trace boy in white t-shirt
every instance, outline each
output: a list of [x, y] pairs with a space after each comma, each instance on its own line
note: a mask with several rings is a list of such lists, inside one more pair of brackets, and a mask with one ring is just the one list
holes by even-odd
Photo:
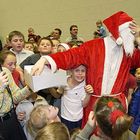
[[83, 107], [85, 107], [87, 105], [91, 95], [93, 93], [93, 89], [91, 85], [85, 85], [85, 83], [86, 67], [83, 65], [81, 65], [74, 69], [73, 69], [70, 71], [71, 73], [67, 80], [67, 85], [64, 90], [64, 94], [61, 99], [61, 121], [67, 126], [69, 130], [71, 130], [75, 128], [81, 127], [81, 124], [83, 116]]

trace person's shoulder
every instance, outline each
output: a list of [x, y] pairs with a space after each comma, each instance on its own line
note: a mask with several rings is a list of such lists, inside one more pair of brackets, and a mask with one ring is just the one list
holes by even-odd
[[32, 58], [34, 59], [35, 58], [40, 58], [42, 56], [38, 53], [35, 53], [30, 55], [25, 59], [29, 58], [33, 59]]
[[136, 137], [136, 136], [132, 131], [128, 130], [129, 138], [128, 140], [138, 140]]
[[35, 58], [38, 57], [40, 58], [41, 56], [39, 53], [35, 53], [30, 56]]
[[78, 36], [77, 39], [77, 41], [81, 41], [84, 42], [84, 39], [82, 37]]
[[33, 51], [23, 49], [22, 52], [23, 53], [30, 54], [34, 54], [34, 52], [31, 52]]

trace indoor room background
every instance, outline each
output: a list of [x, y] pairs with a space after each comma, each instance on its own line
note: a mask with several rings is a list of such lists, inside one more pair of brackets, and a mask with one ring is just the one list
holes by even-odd
[[102, 20], [116, 12], [122, 10], [126, 12], [136, 20], [139, 25], [140, 23], [140, 0], [1, 0], [0, 5], [0, 16], [1, 20], [0, 27], [0, 37], [4, 45], [6, 35], [7, 37], [8, 33], [14, 30], [18, 30], [22, 32], [25, 36], [26, 40], [27, 38], [27, 30], [29, 27], [33, 27], [35, 31], [35, 33], [40, 35], [42, 37], [49, 35], [51, 31], [55, 28], [60, 28], [62, 31], [61, 41], [64, 42], [67, 37], [70, 36], [69, 31], [69, 29], [70, 25], [74, 24], [78, 25], [79, 31], [79, 36], [81, 36], [85, 41], [89, 40], [93, 38], [93, 33], [96, 28], [96, 24], [95, 23], [98, 19]]

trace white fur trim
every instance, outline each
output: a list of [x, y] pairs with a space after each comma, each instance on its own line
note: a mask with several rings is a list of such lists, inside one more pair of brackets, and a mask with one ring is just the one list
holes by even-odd
[[57, 66], [55, 62], [50, 56], [46, 55], [47, 56], [41, 56], [44, 57], [46, 60], [47, 58], [47, 60], [51, 66], [51, 69], [53, 73], [57, 71]]
[[122, 61], [123, 55], [123, 49], [122, 47], [118, 47], [115, 42], [115, 41], [112, 40], [111, 37], [106, 37], [105, 39], [104, 37], [105, 47], [105, 59], [104, 68], [102, 84], [101, 95], [107, 95], [111, 93], [112, 89], [117, 78], [120, 67]]
[[68, 44], [64, 43], [60, 43], [61, 47], [62, 46], [67, 50], [71, 49], [70, 48]]
[[[121, 32], [125, 29], [128, 28], [130, 23], [133, 23], [131, 22], [127, 22], [119, 26], [119, 32]], [[123, 43], [123, 41], [121, 37], [118, 37], [116, 40], [117, 45], [121, 46]]]
[[130, 23], [132, 23], [132, 21], [128, 22], [127, 22], [119, 26], [119, 32], [120, 32], [126, 28], [128, 28]]
[[[116, 94], [112, 94], [106, 95], [108, 94], [104, 94], [104, 96], [115, 97], [120, 95], [124, 92], [121, 92]], [[90, 96], [98, 97], [102, 97], [102, 95], [91, 94], [93, 95]]]
[[116, 42], [118, 46], [121, 46], [123, 43], [123, 41], [121, 37], [117, 38]]

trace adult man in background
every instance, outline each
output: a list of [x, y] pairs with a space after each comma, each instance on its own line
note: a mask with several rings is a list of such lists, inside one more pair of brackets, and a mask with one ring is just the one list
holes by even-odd
[[76, 25], [71, 25], [70, 28], [70, 32], [71, 36], [66, 39], [66, 43], [75, 42], [75, 43], [78, 42], [84, 42], [84, 39], [78, 36], [78, 26]]

